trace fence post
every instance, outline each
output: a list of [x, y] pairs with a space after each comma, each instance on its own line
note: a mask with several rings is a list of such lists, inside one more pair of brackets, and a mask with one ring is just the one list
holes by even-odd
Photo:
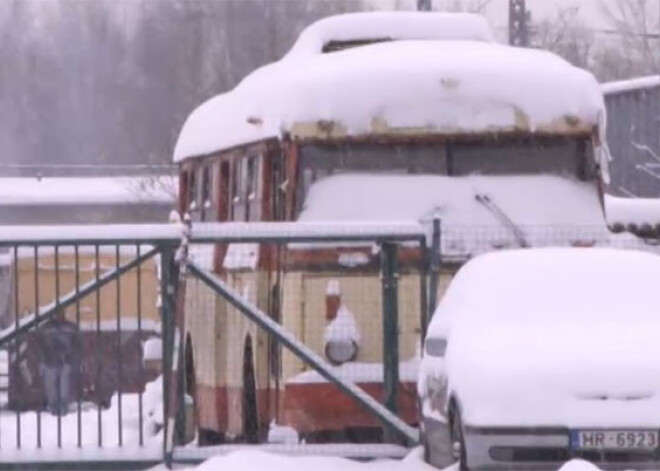
[[429, 278], [430, 252], [427, 245], [427, 237], [423, 236], [419, 241], [420, 258], [419, 263], [420, 295], [420, 347], [422, 346], [426, 336], [426, 332], [429, 318], [428, 315], [429, 310], [428, 306], [429, 300], [429, 294], [428, 290]]
[[439, 280], [439, 275], [441, 263], [441, 221], [439, 217], [434, 217], [432, 223], [432, 241], [430, 263], [430, 276], [429, 299], [427, 323], [431, 321], [432, 317], [437, 305], [437, 295]]
[[398, 321], [398, 256], [396, 244], [389, 242], [383, 242], [381, 246], [382, 296], [383, 332], [383, 356], [384, 378], [384, 404], [388, 410], [395, 414], [397, 413], [397, 391], [399, 380]]
[[171, 247], [163, 247], [161, 254], [161, 287], [160, 285], [163, 346], [163, 392], [164, 412], [163, 416], [164, 424], [164, 458], [165, 464], [168, 469], [172, 468], [174, 437], [174, 422], [173, 417], [176, 407], [176, 398], [173, 386], [177, 382], [173, 381], [175, 373], [176, 333], [175, 318], [175, 264], [174, 253]]

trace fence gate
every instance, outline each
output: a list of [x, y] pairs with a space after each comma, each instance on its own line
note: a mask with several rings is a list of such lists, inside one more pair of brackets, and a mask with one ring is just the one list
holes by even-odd
[[258, 444], [263, 449], [290, 454], [318, 453], [356, 458], [403, 457], [418, 440], [416, 380], [422, 337], [427, 318], [426, 251], [425, 235], [419, 224], [194, 223], [178, 255], [182, 266], [178, 309], [186, 312], [181, 318], [178, 363], [183, 369], [176, 387], [184, 389], [170, 411], [178, 411], [176, 423], [167, 442], [169, 460], [181, 463], [195, 463], [211, 456]]
[[362, 458], [403, 456], [417, 440], [415, 378], [421, 338], [426, 325], [425, 237], [418, 224], [366, 225], [199, 223], [192, 228], [181, 225], [52, 227], [2, 227], [0, 233], [0, 469], [143, 468], [159, 462], [198, 462], [211, 455], [255, 443], [272, 450], [305, 453], [313, 452]]
[[143, 467], [163, 461], [164, 401], [163, 366], [162, 338], [168, 335], [168, 322], [161, 309], [167, 275], [161, 264], [172, 259], [173, 250], [179, 245], [181, 229], [175, 226], [87, 226], [77, 227], [5, 227], [0, 230], [0, 468], [118, 468]]

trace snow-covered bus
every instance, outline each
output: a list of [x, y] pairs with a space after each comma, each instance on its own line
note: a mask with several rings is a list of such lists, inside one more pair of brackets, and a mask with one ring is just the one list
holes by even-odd
[[[509, 247], [548, 245], [592, 246], [609, 237], [601, 205], [601, 185], [607, 178], [607, 153], [603, 133], [604, 108], [601, 90], [593, 76], [548, 52], [495, 44], [484, 18], [466, 14], [380, 12], [345, 15], [323, 19], [304, 30], [288, 55], [248, 75], [237, 87], [202, 104], [187, 118], [173, 154], [180, 167], [180, 211], [190, 213], [194, 221], [429, 221], [440, 217], [442, 226], [440, 294], [459, 265], [478, 252]], [[270, 347], [267, 337], [210, 292], [189, 279], [185, 314], [188, 391], [194, 395], [201, 443], [213, 443], [232, 437], [256, 438], [273, 420], [304, 434], [348, 428], [376, 427], [377, 421], [293, 357]], [[285, 246], [287, 265], [273, 263], [262, 246], [218, 246], [207, 264], [319, 353], [325, 355], [373, 395], [382, 393], [382, 328], [372, 328], [381, 315], [381, 299], [363, 293], [380, 289], [375, 253], [364, 247], [323, 248]], [[419, 352], [420, 322], [419, 275], [402, 264], [399, 282], [401, 385], [398, 408], [405, 421], [416, 423], [415, 364]], [[355, 348], [334, 359], [327, 330], [345, 306]]]

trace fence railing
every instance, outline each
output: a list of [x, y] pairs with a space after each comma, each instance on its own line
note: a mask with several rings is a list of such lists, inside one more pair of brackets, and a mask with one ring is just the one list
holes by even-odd
[[82, 458], [86, 463], [135, 462], [158, 462], [162, 460], [163, 396], [162, 337], [167, 330], [160, 313], [161, 253], [166, 247], [179, 245], [180, 237], [173, 227], [88, 226], [84, 227], [57, 227], [3, 228], [0, 232], [0, 276], [6, 296], [0, 298], [0, 350], [4, 355], [0, 370], [6, 391], [0, 393], [0, 467], [17, 463], [38, 467], [54, 462], [67, 463]]
[[[447, 226], [439, 219], [423, 224], [362, 224], [236, 223], [180, 225], [0, 229], [0, 294], [0, 354], [0, 467], [17, 463], [37, 465], [63, 460], [107, 464], [112, 460], [135, 463], [194, 461], [256, 442], [302, 454], [308, 445], [329, 444], [327, 450], [355, 457], [398, 456], [417, 438], [417, 365], [426, 326], [438, 299], [461, 264], [480, 253], [525, 247], [567, 246], [582, 247], [602, 246], [657, 251], [653, 242], [623, 234], [612, 234], [603, 226], [548, 227], [496, 225], [488, 227]], [[4, 367], [6, 391], [2, 391]]]

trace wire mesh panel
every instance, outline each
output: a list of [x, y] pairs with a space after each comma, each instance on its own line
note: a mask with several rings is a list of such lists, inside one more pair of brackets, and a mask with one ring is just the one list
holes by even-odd
[[4, 461], [38, 461], [68, 458], [74, 460], [77, 455], [61, 452], [85, 450], [86, 459], [106, 459], [118, 450], [131, 449], [162, 453], [161, 431], [163, 427], [161, 363], [162, 359], [161, 326], [157, 249], [139, 244], [114, 244], [78, 245], [71, 243], [43, 244], [26, 242], [25, 245], [5, 245], [0, 256], [0, 290], [7, 294], [0, 305], [0, 447]]
[[[232, 293], [221, 295], [201, 279], [189, 274], [186, 280], [185, 312], [186, 326], [186, 389], [198, 430], [197, 443], [201, 445], [236, 443], [279, 443], [293, 446], [304, 443], [384, 443], [383, 422], [340, 386], [314, 367], [307, 356], [289, 348], [268, 329], [254, 321], [231, 301], [233, 296], [244, 300], [284, 330], [285, 334], [322, 361], [337, 377], [360, 388], [370, 400], [385, 405], [405, 423], [413, 425], [417, 423], [416, 377], [421, 341], [423, 305], [421, 297], [425, 253], [418, 239], [402, 244], [391, 244], [395, 266], [383, 270], [383, 240], [339, 240], [299, 240], [294, 237], [265, 238], [260, 243], [258, 233], [253, 241], [221, 242], [216, 244], [193, 244], [190, 248], [190, 262], [220, 279]], [[382, 366], [387, 355], [398, 368], [398, 377], [388, 389], [384, 380], [389, 371]]]
[[607, 109], [607, 137], [612, 157], [611, 169], [612, 181], [609, 190], [614, 194], [626, 196], [658, 197], [658, 167], [660, 155], [660, 135], [657, 131], [660, 126], [660, 81], [643, 79], [647, 84], [642, 84], [637, 88], [630, 86], [607, 91], [605, 97]]
[[[392, 411], [402, 423], [414, 427], [418, 424], [416, 385], [421, 344], [428, 314], [442, 295], [459, 268], [471, 258], [492, 251], [553, 247], [572, 247], [584, 250], [594, 247], [656, 251], [655, 242], [626, 234], [613, 234], [604, 226], [517, 226], [513, 223], [489, 226], [444, 226], [440, 220], [428, 226], [425, 241], [387, 243], [386, 239], [342, 241], [338, 238], [300, 240], [284, 236], [278, 241], [256, 231], [252, 237], [231, 239], [226, 232], [216, 244], [194, 244], [190, 248], [190, 262], [200, 269], [186, 276], [185, 315], [187, 402], [192, 419], [188, 439], [200, 445], [255, 443], [286, 446], [291, 451], [304, 444], [348, 443], [359, 449], [355, 444], [402, 443], [401, 437], [390, 433], [378, 414], [355, 398], [344, 383], [357, 386], [374, 401]], [[330, 368], [331, 376], [314, 363], [315, 358]], [[432, 274], [428, 294], [425, 280], [428, 268]], [[431, 250], [424, 250], [428, 239]], [[289, 347], [298, 342], [300, 349]], [[262, 314], [271, 324], [257, 315]]]

